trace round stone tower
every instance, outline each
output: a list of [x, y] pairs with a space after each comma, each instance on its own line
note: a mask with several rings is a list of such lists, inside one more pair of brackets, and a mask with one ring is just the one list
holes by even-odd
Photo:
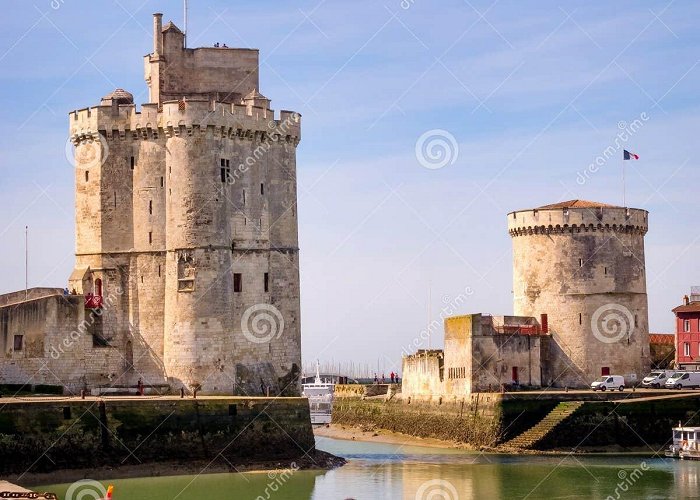
[[508, 213], [508, 229], [513, 241], [513, 277], [514, 315], [541, 317], [546, 315], [550, 337], [543, 359], [543, 385], [578, 387], [586, 386], [604, 373], [624, 375], [627, 385], [637, 380], [649, 369], [648, 308], [646, 290], [644, 236], [648, 228], [648, 211], [579, 200], [571, 201]]

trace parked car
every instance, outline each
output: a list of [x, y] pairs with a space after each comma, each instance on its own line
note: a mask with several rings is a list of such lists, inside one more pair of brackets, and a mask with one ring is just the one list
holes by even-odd
[[594, 391], [598, 390], [602, 391], [611, 390], [616, 390], [623, 391], [625, 387], [624, 377], [619, 375], [606, 375], [608, 376], [603, 376], [591, 384], [591, 389]]
[[675, 372], [672, 376], [668, 378], [665, 384], [665, 388], [672, 389], [695, 388], [700, 387], [700, 372]]
[[642, 381], [642, 387], [652, 387], [657, 389], [665, 385], [667, 379], [675, 373], [674, 371], [664, 370], [657, 370], [652, 372], [646, 377]]

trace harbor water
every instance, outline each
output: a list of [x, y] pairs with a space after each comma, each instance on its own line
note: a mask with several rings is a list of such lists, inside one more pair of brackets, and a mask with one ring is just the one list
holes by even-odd
[[[421, 499], [558, 499], [588, 498], [595, 499], [631, 499], [700, 498], [698, 479], [700, 475], [700, 463], [660, 457], [636, 455], [550, 455], [546, 456], [485, 454], [460, 450], [342, 440], [316, 437], [318, 448], [346, 458], [348, 465], [329, 471], [287, 470], [251, 473], [209, 474], [165, 477], [122, 479], [102, 481], [102, 485], [115, 484], [114, 500], [289, 499]], [[34, 490], [55, 492], [63, 500], [94, 499], [85, 492], [81, 498], [78, 489], [69, 492], [70, 484], [37, 486]]]

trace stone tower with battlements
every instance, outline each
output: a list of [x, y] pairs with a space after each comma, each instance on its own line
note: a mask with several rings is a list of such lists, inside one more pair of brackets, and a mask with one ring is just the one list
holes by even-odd
[[259, 90], [258, 50], [225, 48], [184, 48], [184, 34], [172, 23], [162, 26], [162, 14], [154, 14], [154, 52], [145, 56], [145, 73], [150, 100], [138, 110], [130, 93], [119, 89], [103, 98], [100, 105], [71, 112], [69, 120], [76, 161], [76, 267], [69, 284], [77, 293], [112, 298], [109, 304], [100, 304], [99, 334], [103, 343], [121, 354], [130, 384], [141, 378], [144, 383], [169, 383], [171, 388], [230, 394], [297, 393], [300, 365], [300, 322], [296, 187], [296, 149], [300, 139], [300, 115], [286, 110], [276, 114]]
[[604, 373], [624, 375], [629, 385], [649, 370], [648, 310], [646, 288], [644, 237], [648, 227], [648, 211], [577, 200], [508, 213], [508, 227], [513, 243], [513, 287], [515, 315], [542, 318], [550, 333], [548, 346], [543, 356], [543, 385], [577, 387], [586, 386]]

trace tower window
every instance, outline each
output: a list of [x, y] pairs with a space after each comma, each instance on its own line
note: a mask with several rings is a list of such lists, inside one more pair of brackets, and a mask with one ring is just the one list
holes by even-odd
[[85, 181], [88, 182], [89, 180], [89, 171], [86, 170], [85, 173]]
[[22, 351], [23, 349], [23, 335], [14, 335], [14, 351]]
[[685, 319], [683, 323], [683, 331], [687, 333], [688, 332], [690, 332], [690, 321], [689, 319]]
[[160, 178], [160, 187], [164, 187], [164, 178], [162, 175]]
[[261, 183], [260, 186], [260, 194], [263, 195], [264, 195], [264, 183]]
[[158, 277], [161, 277], [161, 265], [158, 265]]
[[608, 274], [608, 270], [607, 267], [604, 267], [604, 274], [606, 275]]
[[269, 292], [269, 274], [270, 273], [266, 272], [264, 274], [264, 292]]
[[221, 168], [220, 169], [221, 182], [226, 183], [230, 181], [230, 161], [222, 158], [220, 161]]
[[581, 258], [579, 258], [579, 267], [583, 267], [583, 259]]
[[152, 244], [152, 232], [149, 232], [148, 235], [149, 244]]
[[153, 212], [153, 204], [152, 200], [149, 200], [149, 214], [152, 214]]
[[582, 313], [579, 313], [579, 323], [581, 326], [582, 322]]
[[[684, 356], [690, 356], [690, 344], [689, 342], [685, 342], [684, 345]], [[17, 338], [17, 336], [14, 337]]]
[[133, 170], [134, 170], [135, 166], [135, 158], [136, 157], [132, 156], [130, 158], [130, 169]]
[[234, 281], [234, 292], [238, 293], [242, 292], [242, 274], [240, 273], [234, 273], [233, 277]]
[[243, 205], [247, 204], [246, 203], [246, 193], [245, 188], [243, 191], [242, 189]]

